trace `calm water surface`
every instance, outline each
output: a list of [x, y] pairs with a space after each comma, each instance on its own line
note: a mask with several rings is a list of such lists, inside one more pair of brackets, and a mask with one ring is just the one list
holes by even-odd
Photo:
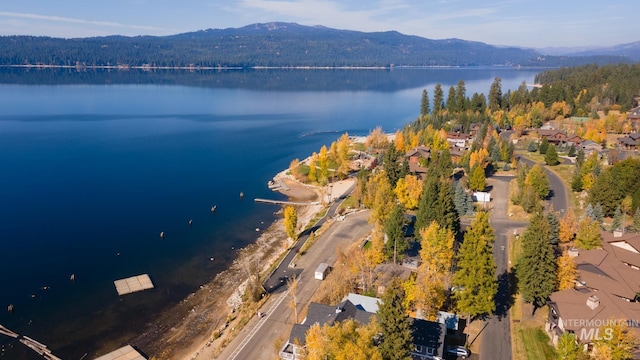
[[[184, 75], [185, 81], [174, 74], [171, 81], [150, 81], [142, 73], [136, 84], [118, 78], [78, 79], [79, 75], [24, 74], [0, 84], [0, 323], [21, 334], [28, 335], [48, 345], [55, 354], [65, 359], [94, 358], [106, 339], [134, 337], [160, 310], [177, 302], [214, 277], [233, 260], [236, 250], [256, 240], [255, 228], [266, 228], [274, 219], [278, 207], [253, 203], [253, 197], [282, 198], [268, 190], [266, 183], [294, 158], [303, 158], [345, 133], [364, 136], [377, 125], [392, 132], [418, 117], [422, 88], [432, 94], [435, 83], [442, 83], [444, 90], [464, 78], [468, 97], [475, 92], [487, 92], [495, 76], [503, 78], [503, 91], [517, 88], [523, 80], [531, 83], [538, 70], [488, 69], [421, 69], [412, 70], [341, 72], [265, 72], [236, 75]], [[153, 290], [118, 298], [112, 280], [149, 272], [157, 288]], [[37, 359], [21, 344], [0, 337], [0, 359]], [[16, 311], [11, 315], [3, 309], [12, 303]], [[209, 208], [215, 203], [218, 211], [212, 215]], [[68, 278], [72, 273], [77, 277], [74, 285]]]

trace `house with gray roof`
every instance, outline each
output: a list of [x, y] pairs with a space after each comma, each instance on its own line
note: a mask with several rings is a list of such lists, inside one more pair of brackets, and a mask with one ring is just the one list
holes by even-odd
[[[288, 360], [302, 359], [303, 349], [306, 343], [306, 333], [315, 324], [322, 326], [326, 324], [330, 325], [349, 319], [354, 319], [361, 324], [368, 324], [372, 318], [377, 316], [377, 312], [381, 299], [355, 294], [349, 294], [344, 301], [336, 306], [332, 306], [318, 303], [310, 303], [306, 318], [299, 324], [294, 324], [289, 337], [279, 354], [281, 359]], [[412, 333], [414, 340], [414, 348], [411, 354], [414, 360], [440, 359], [444, 358], [445, 338], [447, 327], [444, 323], [435, 322], [412, 318]]]

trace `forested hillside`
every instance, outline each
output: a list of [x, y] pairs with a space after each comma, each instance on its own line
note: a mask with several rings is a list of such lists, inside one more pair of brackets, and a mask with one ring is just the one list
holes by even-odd
[[0, 65], [105, 66], [212, 67], [307, 67], [406, 66], [477, 66], [512, 65], [549, 67], [593, 63], [605, 63], [630, 61], [623, 57], [594, 56], [590, 57], [546, 57], [534, 51], [511, 47], [498, 47], [481, 43], [456, 39], [434, 40], [413, 36], [404, 35], [394, 31], [369, 33], [334, 29], [317, 26], [311, 27], [285, 23], [253, 24], [239, 29], [208, 30], [163, 37], [142, 36], [136, 37], [115, 36], [68, 39], [26, 36], [0, 36]]

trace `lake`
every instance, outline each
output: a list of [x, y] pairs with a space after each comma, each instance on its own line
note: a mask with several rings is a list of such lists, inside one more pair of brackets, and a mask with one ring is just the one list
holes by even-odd
[[[48, 345], [54, 354], [65, 359], [80, 359], [86, 352], [91, 359], [105, 338], [135, 335], [163, 309], [176, 303], [211, 279], [234, 259], [236, 250], [256, 240], [256, 228], [264, 229], [275, 220], [277, 206], [253, 203], [253, 198], [283, 198], [267, 189], [267, 182], [295, 158], [301, 159], [337, 139], [340, 134], [365, 135], [378, 125], [390, 133], [417, 118], [423, 88], [432, 96], [435, 83], [441, 83], [445, 92], [463, 78], [468, 95], [488, 91], [495, 77], [502, 77], [502, 90], [515, 89], [524, 81], [531, 83], [538, 70], [502, 68], [444, 69], [347, 70], [269, 70], [206, 72], [77, 71], [70, 69], [0, 69], [0, 248], [0, 324]], [[113, 280], [149, 272], [156, 288], [130, 297], [117, 295]], [[29, 349], [0, 335], [1, 359], [37, 359]], [[13, 315], [4, 310], [10, 303], [15, 307]], [[215, 215], [209, 209], [216, 204]]]

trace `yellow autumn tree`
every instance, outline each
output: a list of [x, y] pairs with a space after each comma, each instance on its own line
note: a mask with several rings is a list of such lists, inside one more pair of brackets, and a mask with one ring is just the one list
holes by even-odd
[[370, 177], [366, 185], [366, 193], [363, 199], [364, 205], [370, 208], [370, 222], [381, 226], [383, 225], [390, 214], [390, 210], [393, 206], [396, 200], [387, 176], [384, 171], [380, 171], [375, 175]]
[[573, 288], [578, 275], [576, 265], [572, 257], [565, 254], [558, 258], [557, 262], [558, 266], [557, 273], [558, 289], [561, 290], [569, 289]]
[[483, 148], [470, 153], [469, 168], [472, 169], [477, 164], [481, 166], [484, 170], [488, 164], [488, 160], [489, 154], [487, 150], [488, 149]]
[[297, 213], [296, 209], [292, 206], [287, 206], [284, 210], [284, 225], [286, 234], [292, 239], [295, 240], [297, 239], [296, 226], [297, 228]]
[[437, 313], [443, 305], [446, 299], [446, 290], [449, 287], [451, 279], [451, 268], [453, 257], [453, 251], [454, 235], [452, 231], [442, 227], [434, 220], [428, 227], [420, 230], [421, 245], [420, 256], [422, 262], [419, 268], [415, 282], [414, 305], [416, 308], [421, 309], [424, 315], [431, 320], [435, 320]]
[[329, 163], [330, 163], [328, 151], [326, 145], [323, 145], [318, 156], [318, 162], [319, 168], [318, 181], [321, 185], [325, 185], [329, 178]]
[[349, 165], [350, 161], [349, 156], [350, 146], [350, 142], [348, 133], [345, 133], [338, 139], [337, 144], [337, 153], [336, 162], [338, 165], [338, 171], [341, 176], [345, 176], [349, 173], [350, 167]]
[[318, 156], [317, 153], [313, 152], [309, 162], [309, 167], [308, 180], [313, 183], [314, 183], [318, 180], [317, 169], [316, 164]]
[[422, 136], [422, 131], [420, 130], [416, 132], [410, 130], [409, 137], [409, 141], [407, 150], [413, 149], [414, 148], [420, 145], [420, 140]]
[[397, 130], [395, 134], [395, 138], [394, 143], [397, 151], [401, 153], [403, 153], [407, 151], [406, 146], [407, 146], [403, 132], [399, 130]]
[[406, 208], [404, 209], [413, 210], [418, 208], [420, 198], [422, 191], [422, 181], [417, 176], [411, 175], [407, 175], [403, 178], [399, 178], [397, 183], [394, 192], [400, 203]]
[[561, 219], [559, 219], [559, 239], [561, 243], [567, 243], [573, 239], [577, 230], [577, 221], [574, 214], [572, 208], [569, 208]]
[[439, 131], [435, 131], [433, 132], [432, 145], [431, 147], [432, 151], [443, 150], [451, 148], [447, 140], [447, 136], [446, 131], [445, 132], [443, 128]]

